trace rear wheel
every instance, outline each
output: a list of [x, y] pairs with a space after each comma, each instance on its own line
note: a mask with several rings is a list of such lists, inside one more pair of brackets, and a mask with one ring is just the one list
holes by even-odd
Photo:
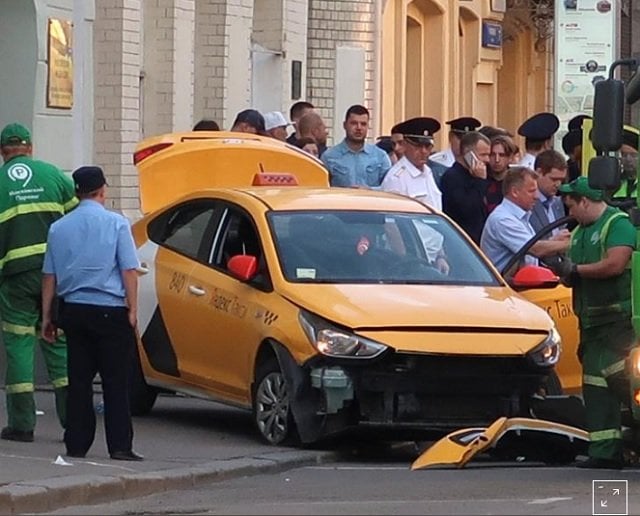
[[138, 350], [136, 348], [129, 385], [129, 398], [131, 414], [135, 416], [147, 415], [152, 409], [157, 398], [158, 393], [158, 389], [147, 384], [143, 373]]
[[290, 408], [290, 398], [287, 383], [276, 359], [271, 358], [259, 365], [256, 374], [256, 379], [253, 403], [253, 413], [256, 426], [262, 438], [270, 444], [278, 445], [295, 439], [297, 433]]

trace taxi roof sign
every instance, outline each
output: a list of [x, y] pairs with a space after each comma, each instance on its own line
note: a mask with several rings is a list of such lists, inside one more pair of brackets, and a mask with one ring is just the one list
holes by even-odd
[[252, 185], [257, 186], [297, 186], [298, 182], [296, 176], [290, 173], [270, 173], [263, 172], [255, 174]]
[[[298, 148], [272, 138], [252, 134], [220, 131], [210, 132], [171, 133], [149, 138], [140, 142], [135, 149], [136, 163], [139, 179], [141, 211], [145, 214], [168, 205], [182, 196], [200, 190], [214, 188], [242, 188], [257, 185], [280, 187], [296, 185], [310, 187], [329, 187], [329, 174], [322, 162]], [[267, 176], [256, 178], [256, 174], [269, 174], [273, 177]]]

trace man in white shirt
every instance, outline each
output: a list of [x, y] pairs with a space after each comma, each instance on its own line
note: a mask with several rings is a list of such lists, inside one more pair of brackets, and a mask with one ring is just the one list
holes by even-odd
[[440, 128], [440, 124], [437, 120], [427, 117], [421, 117], [408, 120], [394, 126], [395, 134], [401, 134], [403, 138], [399, 143], [402, 148], [403, 157], [389, 169], [381, 184], [381, 190], [397, 193], [410, 197], [438, 210], [442, 210], [442, 195], [435, 182], [432, 171], [427, 165], [427, 161], [433, 149], [434, 140], [433, 136]]
[[[501, 273], [510, 273], [503, 270], [512, 257], [536, 234], [529, 222], [531, 211], [538, 199], [538, 191], [535, 171], [524, 167], [514, 167], [509, 170], [503, 181], [504, 200], [492, 212], [487, 219], [480, 241], [480, 246], [486, 255]], [[569, 246], [569, 232], [565, 230], [547, 240], [540, 240], [533, 245], [524, 259], [524, 265], [537, 265], [540, 258], [565, 252]]]

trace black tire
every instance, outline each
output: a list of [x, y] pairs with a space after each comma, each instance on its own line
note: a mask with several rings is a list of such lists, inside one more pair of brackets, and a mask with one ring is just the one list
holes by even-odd
[[131, 414], [135, 416], [147, 415], [152, 409], [158, 396], [158, 389], [148, 385], [145, 380], [137, 348], [134, 354], [134, 362], [129, 383], [129, 399]]
[[289, 397], [289, 389], [285, 378], [276, 359], [271, 358], [257, 366], [255, 384], [253, 399], [253, 415], [254, 423], [262, 439], [269, 444], [276, 445], [297, 442], [297, 433], [290, 408]]
[[554, 370], [549, 373], [545, 384], [546, 394], [550, 396], [560, 395], [564, 394], [563, 388], [559, 378], [555, 370]]

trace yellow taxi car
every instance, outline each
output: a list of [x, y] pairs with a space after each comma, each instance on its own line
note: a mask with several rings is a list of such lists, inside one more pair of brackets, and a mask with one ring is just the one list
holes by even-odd
[[[139, 331], [139, 374], [133, 383], [132, 404], [135, 413], [151, 410], [158, 388], [206, 398], [252, 410], [257, 430], [268, 443], [278, 444], [290, 438], [309, 443], [352, 428], [390, 429], [396, 437], [404, 430], [422, 435], [437, 434], [467, 426], [485, 426], [500, 416], [530, 415], [530, 399], [539, 392], [560, 356], [560, 336], [550, 315], [515, 292], [463, 232], [444, 215], [406, 197], [367, 190], [328, 188], [326, 172], [318, 161], [274, 140], [228, 133], [184, 133], [141, 142], [136, 153], [142, 191], [155, 201], [144, 204], [148, 213], [132, 227], [140, 258]], [[221, 170], [216, 156], [239, 147], [238, 161]], [[254, 161], [245, 158], [253, 147], [261, 148]], [[524, 281], [521, 286], [542, 286]], [[545, 278], [555, 286], [558, 278]], [[164, 180], [153, 171], [163, 170]], [[217, 188], [203, 188], [214, 181]]]

